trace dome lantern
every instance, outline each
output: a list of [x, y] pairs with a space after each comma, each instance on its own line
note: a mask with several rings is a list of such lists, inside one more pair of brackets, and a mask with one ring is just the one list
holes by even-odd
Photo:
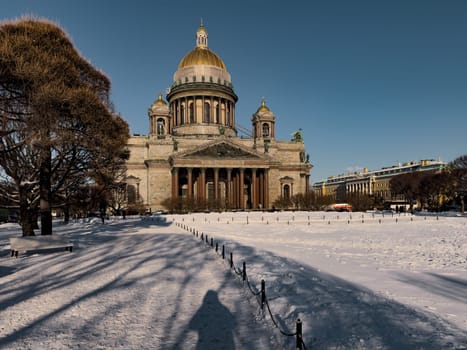
[[196, 35], [196, 41], [197, 47], [207, 48], [208, 46], [208, 36], [207, 32], [204, 27], [202, 20], [201, 19], [201, 23]]
[[222, 59], [218, 55], [208, 48], [208, 34], [202, 22], [201, 23], [196, 34], [196, 47], [191, 51], [183, 57], [178, 66], [178, 70], [185, 68], [185, 67], [201, 65], [212, 66], [220, 68], [226, 72], [227, 69]]

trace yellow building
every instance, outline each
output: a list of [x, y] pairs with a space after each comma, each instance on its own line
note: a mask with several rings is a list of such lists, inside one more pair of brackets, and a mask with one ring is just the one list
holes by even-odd
[[164, 205], [168, 199], [175, 201], [182, 199], [206, 203], [206, 207], [232, 209], [269, 208], [278, 197], [288, 197], [309, 191], [309, 180], [311, 165], [305, 155], [305, 149], [301, 134], [297, 133], [292, 141], [280, 141], [275, 138], [276, 117], [263, 100], [251, 119], [251, 137], [241, 137], [237, 135], [239, 127], [236, 123], [235, 106], [238, 98], [232, 87], [231, 77], [223, 60], [208, 47], [208, 33], [202, 24], [197, 31], [195, 47], [182, 58], [173, 77], [173, 82], [166, 96], [166, 103], [161, 94], [149, 109], [149, 134], [145, 136], [132, 136], [128, 143], [130, 154], [127, 175], [129, 205], [140, 203], [150, 210], [167, 209]]
[[343, 201], [347, 195], [361, 194], [374, 196], [383, 200], [391, 200], [395, 199], [390, 189], [390, 180], [395, 176], [405, 173], [423, 171], [438, 171], [446, 166], [446, 163], [439, 160], [421, 160], [382, 168], [374, 171], [370, 171], [365, 167], [362, 172], [358, 172], [329, 177], [325, 180], [317, 182], [313, 184], [313, 191], [319, 196], [329, 196], [338, 201]]

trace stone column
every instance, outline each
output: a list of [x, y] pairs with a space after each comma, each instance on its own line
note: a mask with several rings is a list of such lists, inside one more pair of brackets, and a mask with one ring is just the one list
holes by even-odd
[[201, 180], [200, 185], [200, 191], [201, 191], [200, 195], [200, 199], [206, 200], [206, 168], [201, 168], [200, 171], [201, 171], [200, 176]]
[[232, 188], [231, 186], [232, 191], [229, 193], [231, 193], [231, 197], [230, 201], [232, 208], [237, 208], [237, 176], [235, 173], [232, 177]]
[[269, 182], [268, 169], [265, 169], [264, 179], [264, 183], [265, 201], [264, 206], [265, 208], [269, 208]]
[[232, 103], [231, 111], [232, 125], [235, 125], [235, 105], [236, 104]]
[[239, 197], [240, 203], [240, 208], [243, 209], [245, 208], [244, 197], [244, 173], [245, 169], [244, 168], [240, 168], [240, 172], [239, 187], [239, 192], [240, 196]]
[[193, 196], [193, 185], [192, 172], [192, 168], [187, 168], [188, 178], [188, 198], [190, 198], [190, 200]]
[[258, 207], [257, 198], [257, 192], [256, 194], [257, 189], [257, 185], [256, 181], [257, 181], [256, 175], [256, 171], [258, 171], [254, 168], [251, 169], [252, 174], [251, 187], [251, 197], [252, 209], [256, 209]]
[[234, 183], [234, 208], [238, 209], [240, 206], [240, 199], [239, 182], [240, 178], [239, 174], [239, 170], [238, 170], [235, 176]]
[[227, 168], [226, 170], [227, 174], [226, 193], [226, 202], [227, 208], [230, 208], [231, 206], [231, 174], [232, 170], [231, 168]]
[[201, 169], [199, 169], [198, 174], [196, 181], [196, 197], [199, 201], [201, 198]]
[[178, 190], [179, 186], [178, 181], [179, 181], [178, 176], [178, 168], [173, 168], [172, 171], [172, 199], [174, 199], [178, 198]]
[[216, 119], [216, 115], [214, 105], [214, 100], [212, 95], [210, 98], [210, 117], [213, 122], [217, 124], [218, 123]]
[[259, 203], [261, 203], [262, 207], [265, 208], [264, 193], [264, 173], [265, 169], [264, 169], [260, 172], [259, 177]]
[[202, 106], [201, 106], [202, 122], [203, 123], [205, 123], [205, 98], [206, 97], [202, 96], [201, 101]]
[[214, 168], [214, 199], [217, 200], [219, 199], [219, 193], [218, 189], [219, 185], [219, 168]]

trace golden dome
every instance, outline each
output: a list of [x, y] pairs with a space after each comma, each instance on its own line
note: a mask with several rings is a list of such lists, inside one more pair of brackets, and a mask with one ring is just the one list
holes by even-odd
[[154, 105], [164, 105], [164, 106], [168, 104], [163, 100], [162, 95], [162, 93], [159, 93], [158, 99], [154, 102]]
[[158, 99], [152, 104], [148, 111], [148, 112], [150, 116], [152, 115], [165, 114], [169, 113], [169, 109], [167, 103], [163, 100], [162, 93], [159, 93]]
[[178, 66], [178, 69], [193, 65], [209, 65], [218, 67], [226, 70], [226, 66], [220, 57], [208, 48], [206, 47], [200, 47], [198, 46], [186, 55], [180, 62]]
[[263, 96], [262, 100], [261, 105], [258, 109], [256, 113], [263, 112], [270, 112], [270, 109], [265, 105], [265, 101]]

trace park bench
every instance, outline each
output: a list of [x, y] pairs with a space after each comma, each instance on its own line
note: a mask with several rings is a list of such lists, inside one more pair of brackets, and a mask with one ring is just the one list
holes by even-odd
[[43, 250], [65, 248], [66, 251], [72, 252], [73, 243], [69, 241], [68, 237], [64, 236], [56, 235], [46, 235], [42, 236], [36, 236], [18, 237], [10, 238], [10, 243], [11, 257], [18, 257], [18, 252], [26, 252]]

